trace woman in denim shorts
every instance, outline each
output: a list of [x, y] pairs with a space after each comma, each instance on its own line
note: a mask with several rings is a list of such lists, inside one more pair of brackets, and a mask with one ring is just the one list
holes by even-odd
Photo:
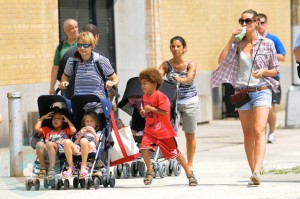
[[[218, 69], [214, 72], [211, 81], [211, 86], [215, 87], [219, 86], [223, 83], [231, 83], [235, 88], [236, 92], [247, 89], [250, 101], [238, 108], [239, 115], [243, 130], [245, 150], [248, 161], [252, 174], [250, 178], [249, 185], [260, 185], [259, 173], [264, 157], [266, 148], [265, 131], [269, 112], [271, 107], [272, 91], [278, 92], [279, 82], [272, 78], [279, 73], [279, 66], [276, 54], [276, 50], [272, 41], [261, 36], [256, 30], [259, 22], [257, 12], [253, 10], [247, 10], [242, 13], [241, 17], [238, 21], [242, 27], [233, 31], [230, 38], [220, 55], [218, 61], [219, 65]], [[242, 32], [243, 29], [246, 29], [246, 34], [239, 42], [235, 36]]]
[[198, 97], [194, 81], [195, 76], [197, 67], [196, 63], [189, 60], [184, 57], [184, 53], [186, 52], [186, 42], [183, 38], [179, 36], [174, 36], [170, 41], [170, 50], [173, 55], [173, 58], [164, 62], [160, 65], [158, 69], [162, 76], [166, 75], [167, 79], [171, 82], [176, 83], [179, 87], [179, 93], [177, 103], [177, 112], [180, 114], [183, 127], [182, 128], [185, 133], [186, 140], [187, 162], [189, 169], [193, 171], [193, 162], [196, 149], [196, 141], [195, 134], [197, 127], [198, 103]]

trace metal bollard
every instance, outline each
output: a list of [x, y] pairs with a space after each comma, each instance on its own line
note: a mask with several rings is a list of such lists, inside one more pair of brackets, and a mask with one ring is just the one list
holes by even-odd
[[7, 93], [8, 103], [9, 126], [9, 138], [10, 166], [10, 176], [13, 177], [19, 177], [23, 176], [22, 159], [23, 161], [22, 154], [23, 140], [22, 127], [22, 123], [21, 102], [21, 97], [22, 93], [20, 92], [13, 92], [11, 93]]

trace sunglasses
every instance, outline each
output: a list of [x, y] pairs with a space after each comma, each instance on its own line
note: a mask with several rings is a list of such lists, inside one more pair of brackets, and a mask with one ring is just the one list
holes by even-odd
[[245, 22], [247, 26], [248, 25], [252, 23], [254, 21], [250, 18], [243, 19], [241, 18], [238, 20], [239, 24], [243, 25]]
[[77, 46], [78, 48], [85, 47], [83, 48], [88, 48], [92, 45], [90, 44], [79, 44], [78, 42]]
[[262, 21], [261, 23], [260, 21], [260, 25], [263, 25], [267, 22]]

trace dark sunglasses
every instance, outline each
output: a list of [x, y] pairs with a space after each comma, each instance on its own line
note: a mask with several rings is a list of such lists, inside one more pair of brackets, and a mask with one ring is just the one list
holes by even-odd
[[78, 48], [85, 47], [83, 48], [88, 48], [92, 45], [90, 44], [79, 44], [78, 42], [77, 46]]
[[250, 18], [246, 18], [245, 20], [241, 18], [238, 20], [239, 24], [243, 25], [245, 22], [247, 26], [248, 25], [252, 23], [254, 21]]
[[267, 22], [262, 21], [261, 23], [260, 21], [260, 25], [263, 25]]

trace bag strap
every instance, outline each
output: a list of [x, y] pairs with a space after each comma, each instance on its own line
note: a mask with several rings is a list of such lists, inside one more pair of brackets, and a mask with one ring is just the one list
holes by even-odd
[[254, 57], [250, 71], [250, 72], [247, 85], [246, 90], [248, 90], [249, 85], [252, 71], [254, 64], [255, 59], [259, 49], [262, 42], [262, 41], [261, 39], [257, 50]]
[[128, 156], [123, 143], [119, 133], [119, 130], [118, 130], [115, 118], [113, 111], [110, 112], [111, 121], [113, 128], [116, 138], [121, 150], [123, 155], [124, 155], [124, 157]]

